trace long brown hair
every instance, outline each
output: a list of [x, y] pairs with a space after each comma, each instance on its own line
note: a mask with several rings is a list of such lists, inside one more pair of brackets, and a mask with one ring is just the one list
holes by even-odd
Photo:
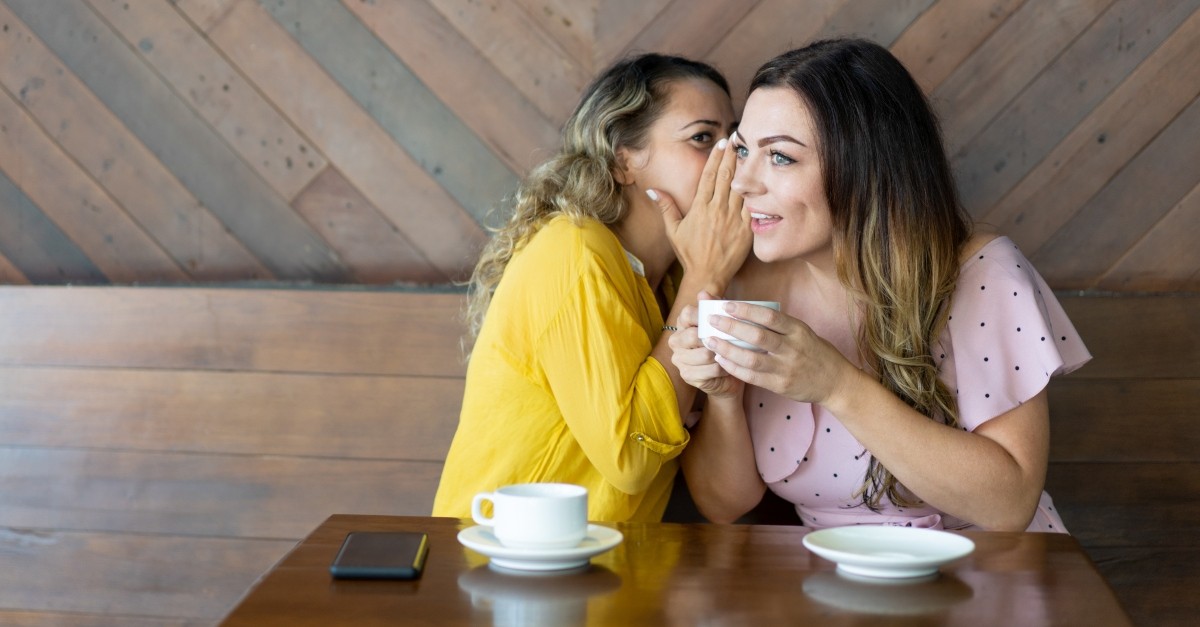
[[692, 77], [712, 81], [728, 94], [730, 89], [724, 77], [710, 65], [680, 57], [658, 54], [643, 54], [620, 61], [601, 74], [586, 90], [579, 104], [563, 128], [560, 146], [556, 155], [533, 170], [520, 186], [513, 199], [513, 212], [505, 225], [497, 230], [482, 252], [468, 285], [467, 321], [470, 338], [477, 338], [495, 289], [513, 255], [539, 230], [554, 217], [564, 215], [577, 220], [591, 218], [610, 225], [619, 221], [628, 211], [620, 187], [613, 176], [619, 147], [638, 149], [645, 146], [650, 128], [667, 108], [671, 82]]
[[[902, 64], [884, 47], [862, 39], [823, 40], [774, 58], [759, 69], [749, 88], [782, 87], [794, 90], [811, 111], [818, 136], [818, 149], [833, 222], [833, 245], [839, 278], [851, 293], [861, 318], [857, 343], [864, 362], [887, 388], [924, 415], [957, 427], [957, 408], [953, 395], [940, 380], [930, 349], [944, 327], [959, 271], [959, 253], [971, 232], [970, 221], [959, 200], [937, 119], [922, 91]], [[899, 505], [913, 505], [912, 499], [890, 472], [873, 457], [859, 492], [865, 506], [877, 510], [882, 496]]]

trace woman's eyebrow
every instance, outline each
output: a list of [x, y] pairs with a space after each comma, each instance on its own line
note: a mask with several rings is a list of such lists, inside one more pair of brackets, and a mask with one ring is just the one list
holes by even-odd
[[721, 126], [719, 122], [712, 120], [702, 119], [698, 119], [700, 120], [695, 120], [684, 125], [678, 130], [683, 130], [695, 125], [706, 125], [715, 127], [719, 129]]
[[775, 135], [760, 139], [757, 143], [758, 147], [764, 147], [770, 144], [784, 142], [794, 143], [802, 146], [807, 147], [806, 143], [787, 135]]

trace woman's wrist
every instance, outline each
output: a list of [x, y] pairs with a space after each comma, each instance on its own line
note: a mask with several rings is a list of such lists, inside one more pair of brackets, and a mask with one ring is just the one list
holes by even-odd
[[863, 400], [875, 381], [869, 378], [865, 372], [849, 362], [845, 362], [836, 375], [826, 398], [817, 402], [824, 408], [840, 418], [844, 416], [849, 417], [855, 415], [855, 406]]
[[685, 272], [680, 282], [679, 296], [686, 296], [693, 301], [700, 292], [706, 292], [715, 296], [723, 295], [728, 286], [729, 277], [721, 278], [712, 273], [696, 271], [698, 272]]

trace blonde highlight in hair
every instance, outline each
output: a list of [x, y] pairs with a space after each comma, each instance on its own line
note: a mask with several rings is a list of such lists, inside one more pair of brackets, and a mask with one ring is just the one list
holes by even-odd
[[[932, 420], [958, 427], [956, 396], [942, 383], [932, 349], [947, 323], [950, 302], [959, 276], [959, 254], [970, 233], [970, 222], [961, 205], [945, 153], [937, 120], [923, 93], [901, 63], [884, 48], [867, 40], [827, 40], [778, 56], [760, 69], [750, 87], [784, 87], [793, 89], [808, 106], [816, 126], [825, 187], [833, 217], [833, 244], [839, 279], [851, 294], [859, 329], [857, 343], [862, 361], [886, 389]], [[918, 501], [873, 455], [858, 494], [864, 506], [877, 511], [884, 497], [898, 506], [913, 506]]]
[[650, 128], [666, 109], [670, 82], [690, 78], [708, 79], [729, 93], [728, 85], [721, 73], [706, 64], [670, 55], [644, 54], [618, 62], [603, 73], [591, 84], [562, 130], [560, 147], [554, 156], [534, 169], [521, 184], [511, 200], [512, 212], [504, 225], [496, 230], [483, 250], [468, 283], [468, 297], [465, 315], [470, 339], [476, 338], [480, 332], [494, 293], [511, 259], [551, 219], [562, 215], [576, 221], [593, 219], [607, 225], [615, 224], [628, 212], [621, 187], [614, 177], [619, 148], [639, 149], [645, 146]]

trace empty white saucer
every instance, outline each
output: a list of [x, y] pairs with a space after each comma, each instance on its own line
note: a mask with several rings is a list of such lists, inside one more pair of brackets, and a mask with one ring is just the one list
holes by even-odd
[[942, 565], [970, 554], [974, 549], [974, 544], [969, 538], [939, 530], [888, 526], [863, 525], [831, 528], [810, 533], [803, 538], [803, 544], [814, 553], [837, 564], [838, 571], [865, 577], [888, 578], [913, 578], [933, 575]]
[[476, 525], [463, 530], [458, 535], [458, 540], [465, 546], [490, 558], [491, 564], [503, 568], [518, 570], [545, 571], [571, 569], [587, 564], [591, 558], [614, 548], [624, 539], [619, 531], [605, 526], [589, 524], [586, 537], [577, 546], [557, 549], [534, 549], [507, 547], [501, 544], [492, 532], [491, 527]]

